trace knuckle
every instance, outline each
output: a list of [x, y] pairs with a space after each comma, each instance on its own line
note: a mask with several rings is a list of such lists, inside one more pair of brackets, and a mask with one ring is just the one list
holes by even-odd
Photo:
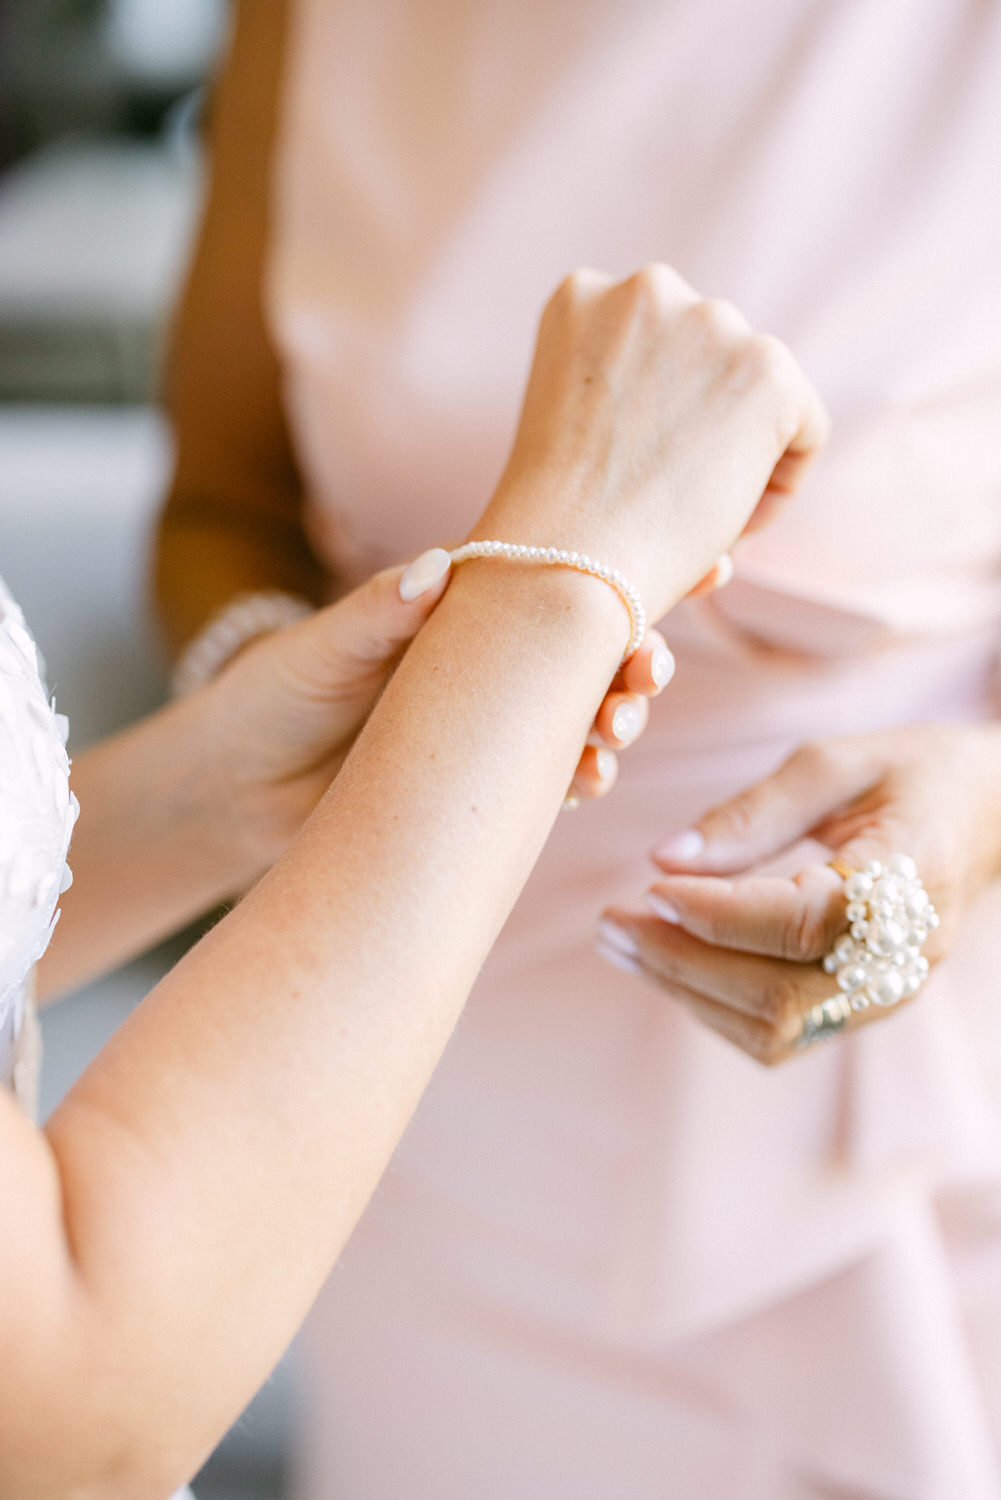
[[823, 739], [815, 739], [799, 748], [787, 763], [788, 767], [808, 782], [824, 780], [828, 777], [834, 766], [837, 756], [835, 748], [831, 743]]
[[646, 264], [626, 279], [622, 286], [636, 303], [652, 305], [659, 308], [677, 303], [679, 296], [689, 293], [687, 285], [677, 271], [664, 262], [655, 261]]
[[587, 293], [594, 288], [596, 273], [588, 268], [580, 266], [570, 271], [557, 286], [547, 305], [548, 308], [557, 309], [564, 305], [577, 306], [584, 300]]
[[754, 1057], [765, 1068], [774, 1069], [787, 1060], [790, 1054], [789, 1044], [776, 1029], [764, 1026], [758, 1034]]
[[791, 356], [779, 339], [771, 335], [754, 333], [746, 339], [742, 353], [745, 371], [751, 383], [756, 386], [765, 386], [771, 389], [784, 387], [788, 381]]
[[785, 974], [780, 973], [771, 978], [765, 987], [762, 999], [762, 1015], [768, 1030], [784, 1043], [797, 1033], [801, 1024], [804, 1005], [798, 984]]
[[825, 910], [820, 909], [815, 902], [805, 900], [790, 913], [781, 941], [784, 957], [795, 962], [808, 963], [822, 958], [828, 948], [828, 927]]
[[707, 298], [697, 303], [693, 309], [693, 315], [707, 333], [721, 340], [746, 337], [749, 324], [733, 303], [725, 299], [717, 298]]
[[750, 836], [756, 824], [759, 798], [756, 788], [714, 810], [712, 814], [703, 820], [702, 828], [714, 838], [732, 839], [740, 841]]

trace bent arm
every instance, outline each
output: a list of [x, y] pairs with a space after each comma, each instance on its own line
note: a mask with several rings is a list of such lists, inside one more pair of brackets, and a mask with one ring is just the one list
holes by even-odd
[[325, 593], [324, 573], [310, 549], [302, 525], [302, 490], [283, 411], [279, 367], [266, 325], [263, 291], [269, 228], [270, 164], [283, 68], [288, 7], [284, 0], [238, 5], [232, 45], [211, 106], [209, 192], [193, 261], [171, 335], [165, 395], [177, 446], [175, 472], [160, 524], [155, 564], [157, 597], [169, 643], [175, 653], [234, 595], [254, 589], [281, 589], [320, 603]]
[[[397, 671], [336, 780], [284, 858], [155, 990], [81, 1079], [40, 1136], [0, 1100], [0, 1201], [9, 1211], [0, 1249], [0, 1319], [0, 1491], [27, 1500], [120, 1500], [166, 1493], [197, 1465], [282, 1351], [370, 1194], [440, 1054], [475, 975], [545, 840], [589, 726], [628, 639], [627, 614], [611, 589], [582, 573], [479, 560], [465, 564]], [[570, 277], [545, 309], [519, 433], [502, 483], [480, 524], [489, 536], [523, 535], [528, 527], [624, 566], [658, 615], [684, 594], [739, 532], [763, 496], [801, 472], [826, 433], [826, 415], [789, 355], [707, 303], [666, 267], [652, 267], [619, 284], [590, 272]]]
[[[279, 1357], [368, 1198], [449, 1036], [474, 977], [545, 840], [628, 629], [623, 608], [605, 586], [576, 574], [468, 564], [404, 660], [341, 774], [286, 857], [153, 992], [68, 1096], [42, 1136], [33, 1136], [4, 1106], [0, 1201], [23, 1203], [17, 1233], [0, 1236], [0, 1284], [22, 1290], [3, 1305], [2, 1343], [24, 1354], [0, 1364], [0, 1490], [31, 1500], [72, 1492], [101, 1499], [164, 1492], [194, 1470]], [[60, 1445], [40, 1438], [55, 1431], [74, 1437]]]

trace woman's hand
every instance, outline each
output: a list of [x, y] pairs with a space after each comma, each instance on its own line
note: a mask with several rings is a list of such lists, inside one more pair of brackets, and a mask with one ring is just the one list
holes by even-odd
[[[898, 851], [912, 856], [941, 920], [923, 948], [933, 965], [954, 946], [965, 907], [1001, 869], [1001, 727], [992, 724], [960, 727], [922, 727], [828, 740], [803, 747], [771, 776], [706, 814], [696, 827], [662, 842], [653, 856], [664, 873], [648, 894], [655, 915], [610, 909], [602, 924], [601, 949], [611, 960], [654, 979], [710, 1027], [763, 1063], [774, 1064], [794, 1055], [804, 1012], [838, 991], [819, 963], [847, 926], [841, 877], [826, 864], [814, 864], [789, 879], [753, 873], [755, 867], [810, 836], [854, 869]], [[883, 1019], [893, 1012], [874, 1006], [851, 1015], [849, 1029]]]
[[577, 271], [563, 283], [545, 309], [517, 436], [501, 485], [473, 535], [578, 549], [618, 568], [638, 587], [654, 619], [692, 590], [754, 517], [754, 525], [794, 492], [829, 429], [824, 407], [787, 349], [775, 339], [754, 333], [741, 315], [727, 303], [702, 300], [674, 270], [655, 264], [618, 284], [594, 271]]
[[[250, 867], [264, 869], [284, 850], [334, 778], [407, 645], [434, 609], [449, 582], [449, 557], [442, 549], [432, 549], [409, 566], [382, 571], [335, 604], [301, 622], [252, 642], [200, 696], [204, 755], [209, 759], [208, 781], [214, 803], [230, 811], [234, 835], [248, 850]], [[660, 633], [652, 630], [612, 684], [596, 718], [594, 732], [581, 757], [570, 791], [573, 799], [600, 797], [613, 786], [617, 772], [616, 753], [638, 739], [647, 721], [647, 700], [659, 693], [673, 673], [673, 660]]]

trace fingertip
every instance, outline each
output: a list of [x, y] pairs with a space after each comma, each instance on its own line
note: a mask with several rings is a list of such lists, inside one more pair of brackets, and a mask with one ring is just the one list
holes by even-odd
[[734, 562], [730, 552], [724, 552], [719, 558], [713, 568], [709, 570], [689, 592], [689, 597], [700, 597], [714, 592], [726, 586], [732, 579], [734, 575]]
[[406, 604], [419, 603], [424, 607], [429, 607], [438, 600], [444, 590], [451, 571], [451, 556], [444, 548], [434, 547], [422, 553], [403, 569], [398, 581], [398, 597]]
[[714, 579], [714, 589], [722, 589], [732, 580], [735, 570], [734, 560], [730, 552], [724, 552], [719, 558], [713, 571]]
[[689, 866], [700, 858], [706, 851], [706, 839], [700, 830], [692, 827], [669, 836], [656, 845], [651, 855], [655, 862], [666, 869]]
[[648, 700], [643, 694], [624, 692], [608, 693], [596, 718], [596, 727], [604, 744], [614, 750], [622, 749], [633, 743], [642, 733], [648, 721], [649, 713]]
[[588, 745], [581, 756], [571, 784], [569, 796], [594, 800], [603, 796], [614, 786], [618, 775], [618, 758], [612, 750]]
[[628, 690], [648, 698], [657, 696], [674, 676], [676, 664], [664, 638], [659, 631], [652, 629], [647, 631], [639, 648], [626, 664], [621, 673], [622, 685]]

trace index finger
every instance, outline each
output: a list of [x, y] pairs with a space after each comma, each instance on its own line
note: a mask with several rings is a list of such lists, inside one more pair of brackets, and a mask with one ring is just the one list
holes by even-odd
[[648, 898], [652, 909], [665, 920], [671, 921], [706, 943], [725, 948], [806, 963], [817, 961], [830, 951], [840, 933], [848, 929], [842, 879], [829, 865], [810, 867], [792, 877], [755, 876], [734, 880], [708, 876], [668, 876], [652, 885]]

